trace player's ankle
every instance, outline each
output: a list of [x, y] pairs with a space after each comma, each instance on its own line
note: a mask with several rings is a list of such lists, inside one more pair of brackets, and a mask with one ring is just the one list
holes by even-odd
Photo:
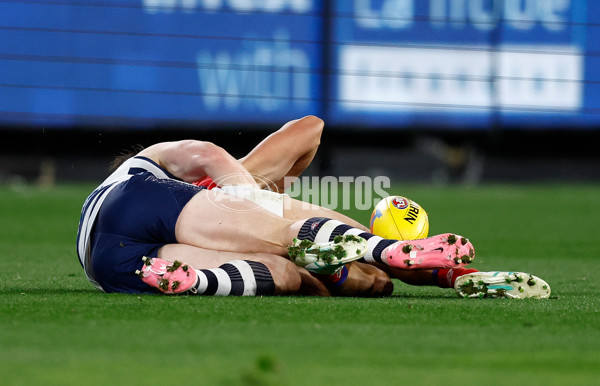
[[474, 269], [458, 267], [459, 268], [442, 268], [434, 270], [432, 274], [434, 281], [436, 285], [442, 288], [454, 288], [454, 284], [457, 278], [464, 275], [469, 273], [478, 272], [478, 270]]

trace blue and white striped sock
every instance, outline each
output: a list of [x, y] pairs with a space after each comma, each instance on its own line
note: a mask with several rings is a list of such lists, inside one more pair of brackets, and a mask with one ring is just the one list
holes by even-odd
[[218, 268], [208, 269], [197, 269], [195, 270], [198, 275], [198, 281], [195, 288], [191, 292], [201, 295], [240, 296], [250, 296], [273, 295], [275, 288], [274, 282], [271, 274], [268, 268], [262, 263], [248, 260], [235, 260], [224, 264]]
[[298, 235], [298, 239], [303, 240], [309, 240], [318, 243], [324, 243], [333, 241], [334, 237], [338, 235], [353, 235], [362, 237], [367, 240], [368, 248], [366, 255], [358, 261], [370, 263], [376, 262], [386, 264], [386, 260], [382, 258], [382, 253], [384, 249], [398, 240], [385, 239], [346, 224], [340, 221], [322, 217], [314, 217], [309, 219], [302, 225]]

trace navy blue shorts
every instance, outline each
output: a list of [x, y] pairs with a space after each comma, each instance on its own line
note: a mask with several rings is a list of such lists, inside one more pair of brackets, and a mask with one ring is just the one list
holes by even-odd
[[119, 184], [109, 193], [102, 205], [92, 232], [91, 254], [92, 268], [95, 278], [106, 292], [144, 293], [157, 292], [145, 283], [134, 273], [143, 266], [142, 256], [156, 257], [159, 249], [166, 244], [177, 243], [175, 235], [175, 225], [181, 211], [188, 201], [203, 188], [171, 179], [158, 179], [149, 172], [138, 174]]

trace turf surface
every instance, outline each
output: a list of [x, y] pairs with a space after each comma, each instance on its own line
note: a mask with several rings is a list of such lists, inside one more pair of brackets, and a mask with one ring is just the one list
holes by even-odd
[[[0, 372], [3, 385], [201, 384], [206, 385], [323, 385], [327, 384], [490, 385], [592, 385], [600, 380], [600, 294], [597, 274], [600, 270], [600, 186], [594, 185], [499, 186], [467, 187], [410, 186], [393, 189], [418, 201], [430, 214], [432, 234], [450, 231], [469, 236], [477, 248], [476, 269], [529, 271], [547, 280], [553, 288], [552, 299], [519, 301], [484, 299], [458, 299], [453, 291], [427, 287], [413, 287], [397, 282], [393, 297], [384, 299], [284, 297], [274, 298], [233, 298], [141, 296], [99, 293], [88, 284], [75, 255], [75, 233], [81, 205], [91, 186], [61, 186], [47, 191], [28, 187], [0, 189]], [[367, 223], [369, 212], [350, 212], [349, 215]]]

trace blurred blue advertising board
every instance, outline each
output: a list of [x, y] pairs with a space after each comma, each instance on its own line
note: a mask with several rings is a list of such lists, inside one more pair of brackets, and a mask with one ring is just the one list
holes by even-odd
[[332, 65], [339, 75], [331, 78], [330, 99], [334, 100], [329, 120], [339, 124], [349, 123], [376, 126], [438, 126], [483, 128], [506, 125], [533, 126], [577, 124], [586, 125], [599, 124], [600, 70], [589, 65], [589, 61], [596, 60], [592, 41], [600, 39], [600, 9], [596, 6], [586, 8], [586, 1], [570, 0], [358, 0], [336, 3], [332, 33], [335, 49]]
[[108, 125], [123, 127], [185, 127], [280, 123], [309, 113], [324, 117], [332, 127], [357, 126], [396, 128], [436, 127], [486, 129], [492, 127], [600, 127], [600, 3], [583, 0], [351, 0], [345, 1], [285, 0], [0, 0], [0, 125], [18, 124], [57, 127]]
[[257, 123], [282, 122], [289, 117], [320, 113], [320, 76], [321, 33], [320, 2], [311, 0], [245, 1], [171, 0], [125, 0], [37, 1], [0, 1], [0, 120], [65, 125], [111, 124], [123, 126], [218, 124], [244, 122]]

